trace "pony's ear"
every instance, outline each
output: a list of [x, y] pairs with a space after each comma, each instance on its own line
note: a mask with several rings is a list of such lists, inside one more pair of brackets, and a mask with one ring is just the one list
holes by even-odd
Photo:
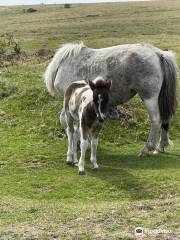
[[106, 82], [106, 86], [109, 90], [111, 88], [112, 82], [111, 80], [107, 80]]
[[90, 80], [88, 80], [88, 83], [92, 91], [94, 91], [95, 87], [95, 84]]

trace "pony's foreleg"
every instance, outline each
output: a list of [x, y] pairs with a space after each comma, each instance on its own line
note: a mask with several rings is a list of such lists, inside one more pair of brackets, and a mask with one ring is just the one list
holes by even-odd
[[80, 159], [78, 165], [79, 171], [79, 175], [85, 175], [84, 164], [86, 151], [88, 147], [87, 131], [87, 129], [85, 128], [80, 127], [80, 146], [81, 152]]
[[158, 97], [154, 97], [154, 98], [144, 100], [144, 104], [147, 109], [151, 123], [151, 127], [150, 131], [146, 145], [142, 151], [140, 152], [139, 156], [145, 156], [147, 155], [149, 151], [157, 149], [156, 148], [156, 144], [159, 137], [161, 125], [160, 115], [159, 110], [158, 101]]

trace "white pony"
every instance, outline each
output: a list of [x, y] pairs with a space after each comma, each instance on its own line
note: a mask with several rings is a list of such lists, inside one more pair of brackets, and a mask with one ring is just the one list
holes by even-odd
[[91, 49], [81, 43], [79, 44], [68, 44], [59, 49], [50, 63], [46, 70], [45, 77], [46, 86], [48, 90], [52, 95], [56, 93], [63, 95], [69, 84], [80, 79], [88, 80], [92, 80], [100, 75], [106, 80], [112, 80], [112, 85], [110, 93], [110, 104], [114, 106], [129, 101], [134, 95], [138, 94], [142, 100], [148, 112], [151, 123], [151, 127], [147, 143], [139, 155], [144, 156], [148, 154], [151, 150], [157, 149], [156, 144], [160, 134], [161, 136], [161, 140], [158, 149], [162, 153], [169, 143], [168, 133], [169, 127], [169, 123], [176, 110], [176, 98], [177, 68], [174, 55], [171, 51], [163, 51], [157, 48], [147, 44], [128, 44], [99, 49]]

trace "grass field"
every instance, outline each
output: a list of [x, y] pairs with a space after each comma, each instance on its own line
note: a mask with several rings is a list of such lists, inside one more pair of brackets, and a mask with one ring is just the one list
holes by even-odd
[[87, 175], [83, 177], [79, 176], [76, 168], [68, 167], [65, 162], [67, 147], [67, 142], [64, 131], [59, 124], [58, 115], [62, 105], [62, 101], [49, 95], [45, 88], [42, 76], [47, 65], [49, 56], [39, 57], [35, 54], [41, 49], [56, 50], [61, 43], [83, 40], [88, 46], [97, 48], [119, 44], [141, 42], [147, 42], [163, 49], [167, 48], [176, 52], [178, 65], [180, 68], [180, 5], [179, 0], [172, 1], [158, 1], [135, 3], [121, 3], [73, 5], [70, 9], [65, 9], [60, 5], [40, 5], [35, 7], [38, 11], [30, 14], [22, 12], [25, 6], [11, 7], [0, 7], [0, 34], [13, 33], [27, 55], [27, 59], [12, 66], [0, 68], [0, 184], [0, 240], [38, 240], [65, 239], [69, 240], [118, 239], [136, 239], [134, 233], [136, 226], [142, 226], [144, 230], [144, 239], [163, 239], [175, 240], [180, 238], [179, 220], [180, 164], [180, 107], [172, 123], [170, 134], [174, 144], [165, 155], [150, 155], [144, 158], [138, 158], [137, 155], [145, 143], [148, 134], [149, 122], [145, 111], [140, 100], [136, 97], [124, 106], [134, 117], [128, 121], [109, 120], [101, 133], [100, 143], [98, 151], [98, 160], [101, 169], [97, 172], [91, 171], [88, 152], [86, 160], [86, 169]]

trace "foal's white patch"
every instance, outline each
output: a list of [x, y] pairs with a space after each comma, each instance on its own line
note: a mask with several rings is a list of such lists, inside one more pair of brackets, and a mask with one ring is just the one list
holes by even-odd
[[82, 98], [84, 98], [84, 102], [83, 100], [81, 105], [83, 109], [87, 104], [93, 100], [93, 93], [91, 89], [90, 88], [88, 89], [84, 92], [83, 91]]
[[98, 110], [100, 115], [102, 119], [105, 119], [105, 115], [101, 112], [101, 104], [103, 100], [101, 94], [98, 94]]
[[75, 81], [74, 83], [82, 84], [86, 84], [88, 83], [84, 80], [78, 80], [80, 81]]
[[[70, 98], [69, 105], [69, 110], [72, 116], [77, 120], [81, 119], [82, 113], [83, 113], [83, 109], [87, 106], [87, 104], [93, 100], [93, 93], [88, 84], [83, 87], [77, 88], [73, 93]], [[84, 91], [82, 94], [81, 97], [81, 102], [79, 106], [77, 105], [76, 104], [76, 100], [81, 92]], [[86, 83], [83, 81], [78, 81], [75, 83]], [[86, 91], [83, 90], [86, 89], [87, 89]], [[87, 88], [89, 88], [88, 90]]]

